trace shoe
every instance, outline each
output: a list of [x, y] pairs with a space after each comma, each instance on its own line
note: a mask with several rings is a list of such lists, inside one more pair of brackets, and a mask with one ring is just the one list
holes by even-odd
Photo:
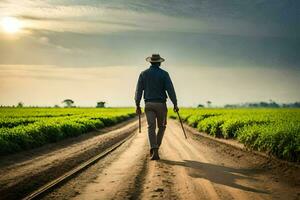
[[153, 149], [151, 147], [150, 152], [150, 159], [153, 155]]
[[159, 155], [158, 148], [153, 148], [153, 153], [151, 159], [152, 160], [159, 160], [160, 159]]

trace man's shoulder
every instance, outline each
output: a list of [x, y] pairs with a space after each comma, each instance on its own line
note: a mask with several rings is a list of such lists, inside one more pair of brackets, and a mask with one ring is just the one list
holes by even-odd
[[141, 74], [146, 73], [149, 71], [149, 68], [146, 69], [141, 72]]
[[142, 72], [140, 72], [141, 77], [142, 76], [147, 73], [149, 69], [145, 69], [147, 70], [143, 70]]
[[163, 69], [159, 68], [159, 69], [163, 74], [167, 75], [169, 73]]

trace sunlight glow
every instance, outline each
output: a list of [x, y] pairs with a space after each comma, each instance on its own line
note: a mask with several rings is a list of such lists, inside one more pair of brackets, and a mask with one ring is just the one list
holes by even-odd
[[22, 26], [21, 21], [16, 18], [12, 17], [4, 17], [1, 21], [1, 25], [3, 29], [6, 33], [10, 33], [12, 34], [16, 33], [21, 30]]

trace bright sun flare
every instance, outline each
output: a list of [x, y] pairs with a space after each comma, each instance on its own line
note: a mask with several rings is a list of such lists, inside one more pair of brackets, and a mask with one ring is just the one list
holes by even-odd
[[1, 22], [2, 27], [5, 32], [13, 34], [13, 33], [17, 33], [22, 27], [21, 21], [16, 18], [12, 17], [4, 17]]

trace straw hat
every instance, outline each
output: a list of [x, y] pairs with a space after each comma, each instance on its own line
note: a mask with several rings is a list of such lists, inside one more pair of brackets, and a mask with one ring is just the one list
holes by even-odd
[[152, 56], [150, 57], [148, 57], [147, 56], [146, 61], [154, 63], [161, 62], [165, 61], [165, 59], [159, 56], [161, 55], [158, 54], [152, 54]]

